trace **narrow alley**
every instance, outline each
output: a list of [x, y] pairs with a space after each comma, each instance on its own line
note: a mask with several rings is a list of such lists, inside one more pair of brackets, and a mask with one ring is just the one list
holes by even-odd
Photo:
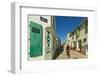
[[[72, 51], [71, 49], [70, 54], [70, 59], [76, 59], [87, 58], [87, 55], [84, 55], [75, 51]], [[67, 55], [66, 50], [65, 50], [55, 59], [69, 59]]]

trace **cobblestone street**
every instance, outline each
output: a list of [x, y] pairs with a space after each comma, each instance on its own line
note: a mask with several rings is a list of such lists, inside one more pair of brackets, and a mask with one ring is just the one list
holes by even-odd
[[[70, 54], [70, 59], [78, 59], [83, 58], [87, 58], [87, 56], [82, 54], [75, 51], [72, 51], [71, 49]], [[55, 59], [69, 59], [65, 50]]]

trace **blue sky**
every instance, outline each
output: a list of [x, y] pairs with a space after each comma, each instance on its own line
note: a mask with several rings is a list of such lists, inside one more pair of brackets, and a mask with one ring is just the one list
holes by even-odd
[[56, 34], [59, 38], [60, 36], [61, 41], [64, 42], [66, 37], [67, 33], [72, 31], [77, 27], [78, 27], [81, 22], [85, 17], [81, 17], [67, 16], [55, 16], [56, 20]]

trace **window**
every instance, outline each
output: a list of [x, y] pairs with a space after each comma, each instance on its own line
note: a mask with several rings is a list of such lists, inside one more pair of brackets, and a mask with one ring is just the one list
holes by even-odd
[[88, 39], [84, 38], [83, 42], [87, 42], [85, 41]]
[[80, 35], [80, 31], [79, 27], [76, 31], [76, 36], [79, 37]]
[[85, 33], [88, 33], [88, 20], [86, 20], [85, 25]]
[[32, 31], [33, 33], [37, 33], [40, 34], [40, 29], [33, 27], [32, 26]]

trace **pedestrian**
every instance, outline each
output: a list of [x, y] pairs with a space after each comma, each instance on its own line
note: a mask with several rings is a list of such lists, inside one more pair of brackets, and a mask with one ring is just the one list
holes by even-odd
[[68, 58], [70, 58], [70, 48], [69, 44], [67, 44], [66, 51]]

